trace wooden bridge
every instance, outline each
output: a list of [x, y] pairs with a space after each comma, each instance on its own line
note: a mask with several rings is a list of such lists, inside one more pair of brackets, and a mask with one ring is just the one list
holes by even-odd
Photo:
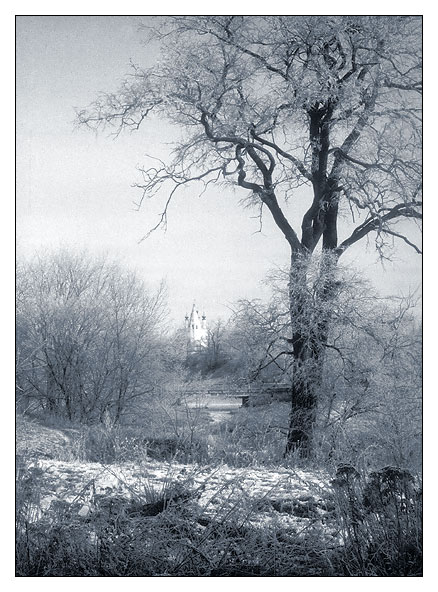
[[203, 387], [199, 385], [193, 386], [188, 386], [182, 390], [181, 395], [186, 397], [193, 398], [197, 397], [226, 398], [241, 399], [243, 408], [252, 405], [258, 405], [267, 404], [273, 401], [289, 401], [291, 396], [291, 387], [289, 384], [269, 383], [254, 383], [241, 385], [221, 383], [219, 384], [207, 384]]

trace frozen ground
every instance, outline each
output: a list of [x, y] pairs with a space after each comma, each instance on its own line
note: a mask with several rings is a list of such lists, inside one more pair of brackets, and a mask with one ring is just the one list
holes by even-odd
[[[146, 503], [174, 495], [175, 491], [188, 493], [187, 499], [196, 515], [222, 520], [239, 520], [257, 526], [273, 525], [292, 529], [299, 534], [309, 528], [321, 528], [325, 534], [329, 532], [333, 514], [331, 495], [330, 477], [322, 472], [297, 470], [275, 466], [235, 468], [225, 465], [215, 467], [154, 460], [147, 458], [135, 463], [131, 462], [107, 465], [75, 460], [56, 460], [57, 453], [64, 454], [72, 434], [67, 430], [56, 430], [27, 422], [17, 422], [17, 434], [18, 470], [38, 495], [28, 507], [30, 521], [37, 521], [45, 516], [49, 517], [52, 509], [60, 503], [68, 506], [75, 513], [84, 518], [94, 511], [93, 502], [99, 497], [132, 500]], [[212, 405], [213, 421], [215, 414], [233, 413], [236, 406], [235, 401], [222, 401], [216, 398], [209, 397], [207, 402]], [[233, 407], [224, 409], [222, 405], [228, 402]]]
[[34, 512], [36, 521], [50, 509], [51, 504], [62, 501], [74, 505], [80, 516], [86, 517], [93, 509], [93, 499], [96, 494], [148, 500], [159, 497], [177, 488], [181, 491], [191, 491], [192, 495], [204, 515], [222, 519], [238, 512], [241, 519], [256, 526], [272, 523], [293, 528], [297, 533], [318, 525], [325, 529], [331, 511], [327, 499], [329, 478], [325, 475], [289, 469], [245, 468], [232, 468], [224, 465], [217, 468], [152, 461], [144, 462], [140, 465], [131, 463], [105, 466], [98, 463], [68, 462], [40, 459], [32, 462], [28, 467], [38, 476], [41, 493], [38, 511]]

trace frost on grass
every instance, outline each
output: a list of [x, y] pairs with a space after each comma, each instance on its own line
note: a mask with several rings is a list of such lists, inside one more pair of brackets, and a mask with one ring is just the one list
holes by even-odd
[[27, 469], [38, 473], [41, 493], [38, 510], [33, 512], [33, 520], [38, 520], [46, 513], [50, 512], [50, 506], [61, 502], [72, 506], [80, 517], [85, 518], [93, 513], [96, 497], [121, 498], [127, 501], [147, 500], [151, 503], [179, 491], [189, 492], [188, 498], [197, 505], [199, 515], [208, 519], [214, 516], [215, 520], [238, 519], [255, 527], [264, 527], [268, 524], [291, 528], [298, 533], [310, 525], [325, 524], [328, 510], [327, 495], [328, 476], [319, 473], [287, 469], [272, 470], [265, 468], [232, 468], [225, 465], [215, 469], [194, 465], [172, 464], [153, 461], [136, 464], [130, 463], [107, 466], [99, 463], [67, 462], [54, 460], [38, 459], [28, 465]]

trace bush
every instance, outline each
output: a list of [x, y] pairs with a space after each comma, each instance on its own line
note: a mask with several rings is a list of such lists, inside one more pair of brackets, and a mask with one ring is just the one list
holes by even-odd
[[408, 471], [394, 467], [386, 467], [378, 471], [372, 472], [365, 480], [351, 465], [343, 465], [338, 469], [336, 478], [333, 482], [337, 501], [338, 519], [343, 545], [338, 561], [340, 568], [345, 575], [377, 576], [422, 576], [422, 507], [421, 490], [414, 478]]
[[84, 254], [61, 252], [18, 263], [17, 279], [16, 352], [17, 409], [21, 411], [56, 415], [67, 420], [91, 424], [108, 421], [114, 425], [120, 423], [125, 417], [136, 413], [136, 405], [147, 401], [151, 406], [163, 369], [164, 343], [162, 323], [166, 313], [164, 284], [152, 293], [135, 274], [103, 259], [91, 259]]

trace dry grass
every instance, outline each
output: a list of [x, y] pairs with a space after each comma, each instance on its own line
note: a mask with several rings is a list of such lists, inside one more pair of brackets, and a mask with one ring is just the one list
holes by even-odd
[[[17, 575], [22, 576], [252, 576], [326, 575], [330, 567], [326, 560], [327, 542], [333, 538], [324, 527], [316, 503], [311, 504], [312, 496], [302, 496], [296, 507], [281, 501], [286, 492], [274, 484], [269, 489], [253, 491], [244, 474], [203, 475], [168, 474], [159, 481], [146, 476], [146, 467], [130, 480], [124, 480], [118, 475], [118, 487], [107, 487], [97, 478], [70, 487], [69, 496], [48, 498], [47, 491], [51, 481], [44, 466], [34, 465], [22, 469], [17, 486]], [[302, 515], [306, 506], [308, 515]]]
[[[351, 467], [339, 471], [333, 482], [328, 471], [302, 470], [265, 463], [266, 458], [250, 448], [255, 441], [269, 448], [269, 438], [250, 422], [243, 433], [218, 425], [213, 428], [217, 438], [213, 456], [215, 462], [178, 462], [178, 451], [166, 460], [152, 459], [147, 453], [150, 442], [138, 444], [136, 437], [121, 431], [80, 429], [61, 430], [18, 422], [16, 570], [18, 576], [377, 576], [421, 576], [421, 498], [418, 483], [407, 473], [396, 469], [377, 472], [365, 478]], [[217, 461], [229, 459], [229, 466]]]

